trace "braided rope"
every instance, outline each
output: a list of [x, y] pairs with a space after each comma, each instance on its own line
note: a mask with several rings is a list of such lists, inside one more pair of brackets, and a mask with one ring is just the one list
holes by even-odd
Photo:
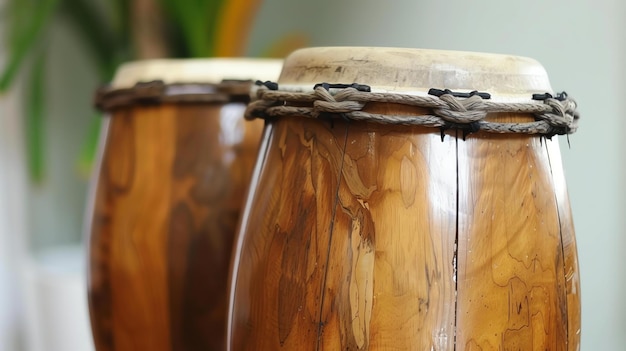
[[219, 83], [166, 83], [159, 80], [145, 82], [138, 82], [133, 87], [119, 88], [104, 86], [97, 90], [93, 100], [96, 108], [102, 111], [111, 111], [116, 109], [134, 105], [150, 105], [164, 103], [227, 103], [231, 101], [241, 101], [247, 103], [250, 99], [250, 89], [253, 84], [253, 81], [242, 81], [226, 80]]
[[[546, 97], [543, 101], [531, 102], [508, 103], [485, 100], [476, 95], [465, 98], [458, 98], [449, 93], [438, 96], [420, 96], [403, 94], [360, 91], [352, 87], [330, 91], [319, 85], [313, 91], [303, 92], [271, 90], [264, 86], [260, 86], [257, 91], [257, 99], [249, 104], [245, 115], [247, 119], [292, 116], [300, 116], [310, 118], [340, 118], [352, 120], [367, 121], [384, 124], [413, 125], [446, 129], [452, 127], [474, 132], [479, 130], [492, 133], [538, 134], [550, 137], [554, 135], [570, 134], [576, 131], [579, 117], [576, 102], [565, 94], [558, 98]], [[399, 104], [430, 109], [432, 114], [408, 115], [379, 114], [362, 111], [368, 102]], [[532, 114], [535, 118], [535, 122], [511, 123], [490, 122], [484, 119], [491, 113], [509, 113]]]

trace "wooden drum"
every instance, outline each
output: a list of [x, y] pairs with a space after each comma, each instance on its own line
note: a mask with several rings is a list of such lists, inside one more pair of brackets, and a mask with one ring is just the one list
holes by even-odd
[[553, 95], [545, 70], [534, 60], [503, 55], [388, 48], [312, 48], [297, 51], [287, 58], [277, 86], [258, 90], [260, 100], [248, 106], [249, 116], [266, 118], [267, 123], [237, 239], [232, 276], [228, 334], [230, 351], [301, 350], [578, 350], [580, 321], [579, 275], [573, 225], [557, 142], [551, 136], [575, 131], [578, 116], [575, 103], [564, 94]]
[[97, 351], [150, 350], [224, 350], [228, 273], [235, 229], [258, 149], [263, 122], [245, 123], [243, 113], [250, 96], [251, 79], [277, 79], [282, 62], [274, 60], [203, 59], [199, 60], [159, 60], [130, 63], [119, 69], [111, 86], [100, 91], [95, 104], [110, 115], [105, 120], [100, 159], [96, 175], [90, 233], [89, 300], [93, 334]]

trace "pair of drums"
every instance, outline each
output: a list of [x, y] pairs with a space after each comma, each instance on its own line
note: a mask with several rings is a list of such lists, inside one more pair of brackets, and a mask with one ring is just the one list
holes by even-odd
[[[165, 86], [145, 84], [122, 90], [147, 78], [121, 69], [117, 77], [128, 76], [130, 84], [114, 86], [101, 100], [101, 107], [112, 110], [100, 164], [91, 234], [90, 307], [97, 350], [501, 350], [577, 350], [579, 346], [580, 311], [578, 268], [573, 226], [557, 143], [536, 135], [477, 132], [468, 135], [456, 124], [439, 128], [347, 118], [355, 103], [334, 102], [330, 84], [327, 101], [296, 97], [289, 101], [266, 99], [263, 114], [251, 105], [248, 112], [267, 118], [264, 128], [257, 121], [243, 122], [243, 95], [226, 93], [236, 82], [209, 82], [213, 91], [194, 91], [206, 71], [209, 65], [189, 76], [167, 77]], [[278, 80], [279, 90], [308, 91], [317, 83], [360, 83], [375, 92], [420, 97], [431, 88], [456, 91], [487, 90], [492, 101], [529, 103], [531, 94], [551, 91], [545, 70], [535, 61], [524, 58], [483, 54], [383, 48], [315, 48], [296, 51], [286, 59]], [[432, 115], [433, 108], [375, 99], [357, 107], [370, 117]], [[536, 121], [527, 111], [488, 114], [488, 120], [516, 126]], [[336, 112], [308, 113], [327, 102], [335, 103]], [[249, 72], [248, 78], [273, 79]], [[146, 63], [129, 66], [139, 71]]]

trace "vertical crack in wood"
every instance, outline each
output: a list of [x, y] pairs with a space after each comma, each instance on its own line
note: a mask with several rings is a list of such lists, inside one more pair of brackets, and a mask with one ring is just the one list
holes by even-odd
[[317, 342], [316, 349], [318, 351], [320, 350], [321, 340], [323, 329], [323, 308], [324, 304], [327, 279], [328, 267], [330, 261], [332, 240], [333, 236], [335, 219], [337, 208], [339, 201], [339, 194], [344, 163], [345, 153], [346, 153], [349, 124], [346, 124], [343, 147], [341, 151], [341, 161], [337, 176], [337, 185], [334, 203], [333, 204], [330, 227], [328, 245], [325, 268], [324, 269], [324, 277], [321, 285], [319, 314]]
[[[559, 235], [560, 249], [562, 257], [563, 271], [564, 281], [565, 303], [563, 307], [565, 308], [565, 316], [564, 320], [565, 326], [565, 330], [566, 350], [569, 350], [570, 345], [569, 344], [570, 339], [569, 336], [569, 318], [567, 288], [567, 272], [565, 258], [565, 251], [563, 239], [563, 226], [561, 216], [560, 207], [561, 205], [558, 200], [558, 196], [554, 180], [553, 167], [548, 146], [548, 140], [545, 140], [542, 144], [542, 146], [545, 150], [547, 156], [554, 193], [555, 199], [557, 218], [559, 226]], [[544, 137], [540, 136], [540, 140]], [[559, 142], [557, 140], [553, 142]]]
[[453, 350], [456, 351], [457, 347], [457, 326], [458, 304], [458, 258], [459, 236], [459, 210], [460, 208], [459, 203], [460, 199], [459, 192], [460, 194], [459, 183], [459, 158], [458, 135], [458, 128], [455, 133], [456, 177], [456, 207], [455, 230], [455, 237], [453, 259], [453, 278], [455, 286], [454, 287], [454, 302], [455, 306], [454, 325], [454, 335]]

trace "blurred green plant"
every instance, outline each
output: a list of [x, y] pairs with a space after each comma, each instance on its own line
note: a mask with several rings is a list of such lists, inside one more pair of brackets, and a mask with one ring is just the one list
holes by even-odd
[[[41, 183], [45, 176], [44, 140], [45, 112], [45, 58], [51, 27], [58, 19], [69, 22], [87, 51], [102, 82], [110, 81], [118, 65], [125, 61], [162, 57], [179, 57], [237, 56], [242, 54], [251, 20], [261, 0], [10, 0], [6, 0], [5, 8], [0, 9], [0, 22], [7, 25], [8, 60], [4, 68], [0, 68], [0, 94], [13, 86], [23, 69], [29, 72], [25, 82], [25, 136], [30, 177], [35, 184]], [[80, 153], [79, 167], [84, 172], [88, 170], [93, 162], [98, 135], [99, 119], [94, 117], [92, 128]], [[233, 40], [241, 44], [232, 46]]]

